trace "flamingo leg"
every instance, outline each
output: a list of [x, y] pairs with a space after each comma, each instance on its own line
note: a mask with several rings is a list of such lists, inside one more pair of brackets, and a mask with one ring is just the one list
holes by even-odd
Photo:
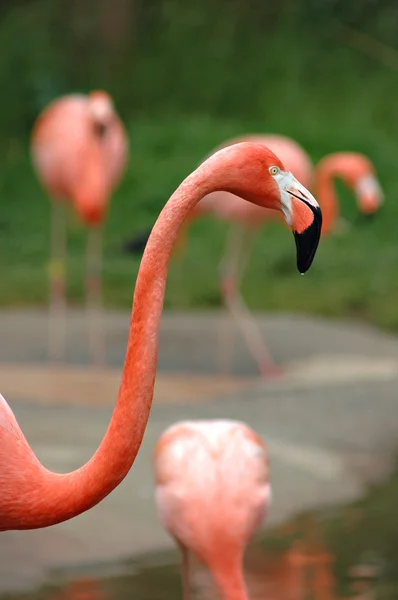
[[179, 544], [180, 547], [182, 560], [181, 561], [181, 575], [183, 596], [183, 600], [190, 600], [192, 599], [190, 583], [189, 574], [189, 553], [187, 548], [181, 544]]
[[102, 247], [102, 233], [100, 229], [90, 229], [88, 233], [86, 259], [86, 283], [85, 281], [86, 292], [89, 334], [89, 348], [91, 360], [95, 366], [102, 366], [105, 361], [105, 343], [103, 327], [102, 310], [101, 277]]
[[[244, 339], [249, 351], [256, 363], [261, 374], [267, 377], [271, 377], [280, 374], [281, 370], [273, 361], [265, 345], [255, 320], [247, 307], [239, 290], [240, 285], [249, 256], [254, 239], [255, 233], [247, 227], [238, 224], [231, 233], [221, 266], [221, 290], [224, 302], [228, 310]], [[224, 345], [230, 349], [232, 345], [231, 340], [224, 339]]]
[[54, 201], [51, 210], [51, 253], [49, 265], [50, 302], [49, 311], [48, 347], [49, 357], [52, 362], [59, 362], [65, 360], [66, 338], [66, 289], [65, 285], [66, 277], [66, 248], [67, 244], [66, 235], [66, 223], [65, 206], [60, 202]]
[[[243, 241], [245, 228], [233, 222], [229, 229], [223, 256], [219, 265], [221, 294], [225, 305], [228, 308], [226, 301], [227, 289], [236, 285], [234, 278], [238, 265], [238, 261]], [[233, 342], [234, 332], [231, 328], [231, 322], [229, 318], [222, 321], [219, 334], [219, 361], [221, 371], [225, 373], [231, 373], [231, 369], [233, 349]]]

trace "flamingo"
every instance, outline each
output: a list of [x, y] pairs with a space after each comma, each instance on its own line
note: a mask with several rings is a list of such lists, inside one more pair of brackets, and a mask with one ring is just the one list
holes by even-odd
[[[272, 220], [279, 219], [279, 215], [272, 211], [245, 203], [242, 199], [224, 192], [215, 192], [204, 198], [192, 213], [191, 219], [197, 218], [205, 214], [211, 214], [222, 220], [232, 221], [226, 247], [220, 265], [220, 286], [224, 304], [240, 330], [261, 375], [271, 378], [279, 376], [284, 372], [273, 360], [264, 342], [254, 319], [244, 301], [242, 295], [238, 292], [252, 244], [260, 227]], [[289, 170], [309, 189], [315, 189], [323, 213], [322, 235], [329, 235], [338, 227], [339, 221], [338, 203], [333, 184], [333, 178], [340, 178], [355, 192], [359, 210], [364, 214], [374, 214], [379, 208], [384, 198], [371, 161], [363, 154], [352, 152], [341, 152], [327, 155], [320, 161], [315, 170], [308, 154], [296, 141], [281, 135], [270, 134], [268, 135], [249, 135], [230, 140], [220, 147], [224, 147], [242, 141], [256, 141], [264, 144], [283, 160]], [[221, 356], [227, 361], [226, 353], [233, 347], [226, 331], [222, 345]]]
[[[202, 214], [211, 213], [222, 219], [229, 216], [234, 222], [231, 227], [224, 255], [220, 264], [220, 286], [224, 304], [240, 329], [249, 350], [258, 367], [260, 374], [266, 377], [280, 376], [284, 371], [274, 363], [257, 326], [242, 297], [238, 292], [252, 243], [261, 226], [280, 217], [269, 210], [246, 204], [239, 197], [230, 198], [226, 192], [216, 192], [204, 198], [193, 214], [196, 218]], [[323, 213], [322, 235], [328, 235], [338, 228], [340, 222], [337, 197], [334, 190], [333, 181], [335, 177], [342, 179], [356, 194], [359, 211], [366, 215], [374, 214], [382, 204], [383, 195], [371, 161], [362, 154], [353, 152], [340, 152], [325, 156], [314, 170], [309, 156], [298, 143], [284, 136], [276, 135], [256, 136], [252, 135], [232, 140], [225, 145], [239, 141], [258, 141], [263, 143], [279, 156], [296, 177], [307, 187], [315, 190]], [[222, 356], [226, 357], [226, 353], [232, 346], [227, 332], [224, 338]]]
[[156, 485], [156, 499], [159, 515], [163, 525], [179, 546], [182, 556], [182, 579], [184, 600], [190, 600], [189, 571], [189, 551], [209, 568], [224, 600], [246, 600], [248, 597], [244, 580], [242, 565], [245, 548], [253, 535], [262, 524], [267, 514], [271, 496], [269, 477], [267, 449], [258, 435], [246, 423], [230, 420], [200, 420], [196, 421], [182, 421], [171, 426], [162, 434], [155, 448], [154, 464]]
[[101, 299], [101, 228], [104, 221], [110, 196], [120, 181], [127, 163], [128, 143], [124, 128], [115, 110], [111, 97], [104, 91], [94, 91], [87, 95], [70, 94], [51, 102], [37, 119], [32, 134], [31, 151], [33, 164], [40, 182], [53, 201], [51, 231], [51, 258], [49, 267], [50, 283], [50, 309], [49, 352], [51, 360], [57, 361], [63, 358], [65, 351], [66, 294], [65, 289], [66, 238], [65, 203], [71, 204], [79, 220], [89, 228], [87, 244], [86, 271], [86, 290], [90, 329], [90, 352], [93, 362], [97, 364], [103, 363], [105, 349], [100, 317]]
[[[264, 224], [276, 219], [280, 219], [280, 215], [274, 211], [250, 204], [235, 195], [222, 191], [218, 191], [206, 196], [191, 213], [185, 227], [192, 221], [206, 214], [210, 214], [218, 219], [231, 223], [224, 254], [220, 263], [220, 287], [224, 304], [241, 332], [250, 353], [261, 375], [270, 378], [279, 376], [284, 372], [273, 360], [265, 344], [255, 321], [238, 290], [242, 279], [245, 266], [256, 234]], [[379, 209], [383, 199], [383, 194], [371, 161], [361, 153], [341, 152], [325, 156], [314, 169], [310, 158], [304, 149], [295, 141], [285, 136], [273, 134], [263, 135], [252, 134], [229, 140], [219, 147], [225, 147], [243, 141], [263, 143], [282, 159], [287, 167], [303, 185], [309, 189], [314, 188], [323, 212], [322, 235], [328, 235], [334, 232], [340, 223], [339, 218], [338, 203], [333, 185], [334, 177], [340, 178], [355, 192], [360, 212], [368, 215], [373, 214]], [[223, 336], [220, 356], [223, 360], [225, 370], [227, 359], [226, 353], [233, 347], [227, 331]], [[129, 252], [137, 252], [144, 241], [142, 235], [125, 244], [125, 250]], [[184, 229], [179, 242], [180, 246], [187, 233]]]
[[146, 245], [136, 282], [125, 362], [118, 396], [111, 420], [100, 446], [88, 462], [77, 470], [66, 474], [53, 473], [41, 465], [28, 444], [7, 402], [0, 395], [0, 530], [42, 528], [70, 519], [96, 505], [124, 479], [135, 459], [144, 435], [152, 401], [157, 365], [159, 329], [170, 257], [183, 222], [201, 198], [216, 190], [226, 190], [258, 205], [281, 211], [294, 234], [296, 244], [297, 268], [302, 274], [311, 267], [318, 245], [322, 222], [321, 210], [314, 197], [286, 168], [277, 156], [262, 144], [242, 143], [217, 151], [184, 180], [171, 197], [159, 215]]

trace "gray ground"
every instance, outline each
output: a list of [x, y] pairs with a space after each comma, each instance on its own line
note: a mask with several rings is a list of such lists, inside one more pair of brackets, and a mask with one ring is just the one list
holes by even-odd
[[[398, 380], [398, 340], [373, 329], [342, 322], [328, 322], [302, 316], [259, 317], [259, 322], [275, 358], [288, 368], [286, 377], [280, 382], [268, 384], [255, 379], [255, 369], [240, 339], [236, 338], [233, 368], [236, 379], [230, 378], [228, 392], [209, 396], [209, 388], [204, 388], [202, 401], [192, 402], [188, 386], [173, 397], [172, 373], [203, 374], [203, 382], [217, 380], [217, 340], [222, 318], [215, 314], [163, 315], [159, 362], [159, 389], [139, 456], [129, 475], [119, 488], [94, 509], [66, 523], [43, 530], [0, 533], [0, 592], [35, 585], [47, 577], [49, 569], [61, 566], [75, 566], [173, 547], [172, 543], [159, 525], [154, 506], [151, 455], [156, 439], [165, 427], [178, 419], [226, 417], [245, 420], [267, 441], [270, 451], [274, 502], [268, 523], [275, 523], [305, 509], [328, 503], [347, 500], [361, 494], [368, 484], [387, 474], [393, 463], [398, 429], [398, 405], [396, 391]], [[9, 401], [31, 445], [46, 466], [57, 471], [68, 471], [81, 465], [97, 447], [111, 413], [114, 396], [96, 403], [87, 398], [70, 403], [65, 400], [65, 390], [54, 392], [54, 401], [37, 402], [49, 368], [43, 363], [46, 355], [46, 321], [44, 312], [3, 311], [0, 315], [0, 389]], [[127, 313], [108, 313], [106, 323], [109, 371], [117, 378], [123, 362], [129, 317]], [[69, 317], [69, 363], [87, 363], [84, 313], [72, 312]], [[38, 374], [34, 385], [27, 380], [31, 362]], [[74, 378], [73, 371], [66, 371], [62, 385]]]

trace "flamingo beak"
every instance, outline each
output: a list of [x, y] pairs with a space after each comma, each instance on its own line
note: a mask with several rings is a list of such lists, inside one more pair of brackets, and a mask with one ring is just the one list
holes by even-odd
[[285, 172], [278, 182], [281, 194], [282, 210], [286, 220], [292, 230], [296, 242], [297, 260], [297, 268], [302, 275], [310, 268], [316, 253], [321, 233], [322, 223], [322, 214], [319, 206], [317, 202], [310, 192], [289, 172]]

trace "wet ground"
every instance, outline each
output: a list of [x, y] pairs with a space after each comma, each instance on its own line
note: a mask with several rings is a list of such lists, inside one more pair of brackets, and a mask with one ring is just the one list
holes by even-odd
[[[286, 367], [286, 375], [278, 382], [268, 383], [258, 380], [251, 360], [238, 337], [232, 363], [232, 374], [218, 375], [217, 342], [223, 319], [217, 313], [188, 315], [166, 314], [162, 321], [159, 363], [154, 405], [139, 457], [127, 478], [112, 494], [92, 510], [64, 524], [42, 530], [26, 532], [7, 532], [0, 534], [0, 593], [36, 590], [68, 572], [74, 579], [103, 576], [106, 580], [96, 585], [105, 598], [124, 598], [120, 587], [137, 586], [137, 598], [180, 598], [178, 571], [172, 542], [159, 526], [154, 505], [151, 460], [154, 443], [164, 428], [178, 419], [227, 417], [244, 420], [262, 436], [269, 446], [274, 501], [267, 526], [279, 526], [303, 511], [348, 502], [365, 494], [370, 483], [385, 479], [394, 463], [398, 430], [398, 339], [367, 327], [296, 316], [261, 317], [258, 321], [276, 359]], [[48, 468], [63, 472], [79, 467], [93, 453], [106, 428], [117, 392], [125, 348], [129, 318], [127, 313], [109, 313], [106, 318], [107, 346], [107, 367], [100, 372], [87, 367], [85, 314], [73, 311], [69, 318], [68, 365], [53, 371], [45, 362], [47, 325], [45, 311], [10, 311], [0, 313], [0, 339], [8, 341], [0, 346], [0, 390], [9, 401], [33, 449]], [[254, 551], [249, 562], [249, 580], [261, 578], [273, 564], [267, 549], [267, 560]], [[140, 567], [136, 560], [145, 555], [173, 566], [157, 568], [156, 579], [148, 566]], [[78, 582], [70, 599], [94, 598], [88, 582]], [[272, 551], [276, 571], [290, 568], [292, 558], [279, 560]], [[54, 587], [35, 597], [40, 598], [60, 597]], [[201, 570], [195, 579], [197, 586], [206, 588], [206, 577]], [[338, 556], [329, 540], [322, 547]], [[127, 560], [134, 560], [121, 578]], [[119, 579], [111, 578], [114, 570], [119, 570]], [[354, 560], [363, 561], [360, 551]], [[157, 590], [144, 587], [156, 584]], [[318, 599], [335, 598], [329, 594]]]

